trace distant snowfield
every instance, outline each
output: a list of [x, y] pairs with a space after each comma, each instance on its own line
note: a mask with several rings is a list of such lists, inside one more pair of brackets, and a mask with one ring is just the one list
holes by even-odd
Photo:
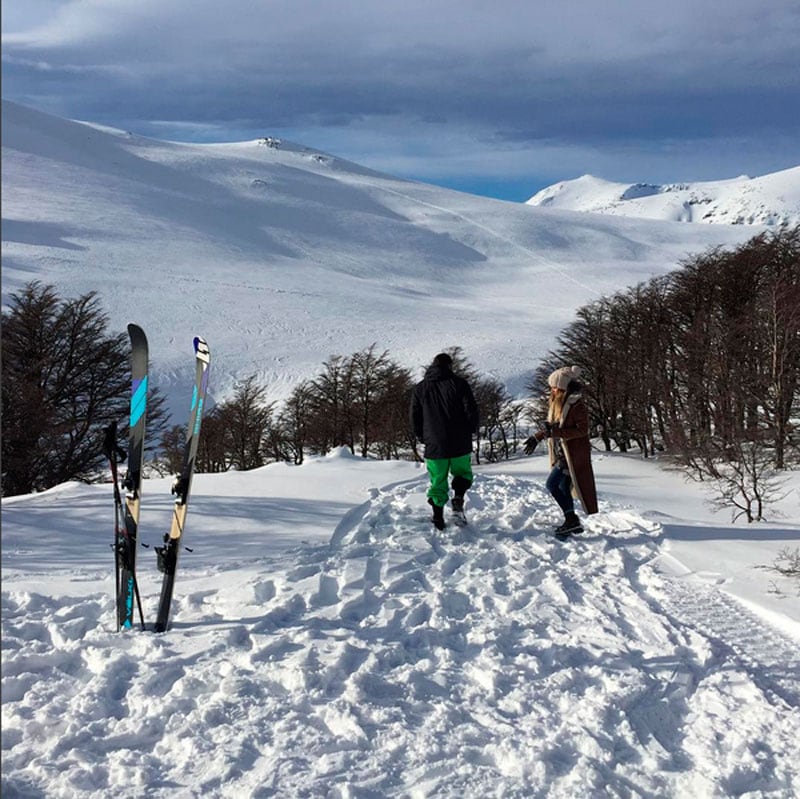
[[693, 226], [553, 211], [483, 198], [378, 174], [335, 157], [285, 142], [270, 147], [266, 139], [236, 144], [190, 145], [161, 142], [63, 120], [4, 101], [2, 119], [3, 301], [32, 278], [53, 283], [64, 297], [97, 290], [115, 331], [124, 331], [129, 321], [143, 326], [150, 340], [154, 384], [161, 388], [181, 422], [191, 381], [193, 335], [203, 334], [212, 349], [211, 401], [228, 396], [234, 381], [256, 372], [274, 400], [284, 398], [300, 380], [314, 376], [330, 355], [349, 355], [375, 343], [415, 373], [440, 350], [459, 345], [478, 368], [502, 381], [514, 395], [522, 395], [531, 374], [580, 305], [675, 268], [683, 258], [711, 247], [736, 245], [756, 234], [759, 228], [735, 226]]
[[[544, 455], [481, 468], [468, 498], [469, 527], [435, 532], [427, 518], [425, 469], [411, 463], [365, 461], [340, 451], [298, 467], [277, 463], [252, 472], [197, 476], [185, 542], [194, 550], [181, 555], [170, 631], [114, 633], [111, 487], [71, 485], [3, 502], [3, 797], [470, 797], [793, 797], [800, 789], [796, 760], [800, 726], [800, 595], [797, 582], [768, 569], [783, 548], [800, 546], [800, 526], [793, 522], [732, 526], [705, 506], [698, 488], [633, 457], [595, 454], [601, 505], [584, 534], [563, 545], [549, 534], [559, 517], [543, 486], [546, 468]], [[143, 505], [139, 576], [147, 625], [152, 628], [160, 583], [152, 550], [170, 517], [169, 480], [145, 480]], [[800, 519], [800, 483], [795, 480], [782, 512]]]
[[526, 204], [533, 206], [656, 220], [715, 224], [766, 225], [775, 227], [800, 224], [800, 166], [771, 174], [753, 178], [745, 176], [728, 180], [660, 185], [616, 183], [588, 175], [547, 187], [533, 196]]

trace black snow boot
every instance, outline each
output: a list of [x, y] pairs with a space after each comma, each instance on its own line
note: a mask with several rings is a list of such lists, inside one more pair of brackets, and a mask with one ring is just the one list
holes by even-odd
[[457, 495], [452, 498], [451, 503], [452, 513], [451, 518], [454, 523], [455, 524], [460, 527], [466, 526], [468, 522], [464, 510], [464, 497]]
[[574, 534], [581, 533], [583, 530], [578, 517], [574, 510], [565, 514], [565, 520], [561, 525], [556, 528], [555, 533], [557, 537], [567, 537]]
[[433, 510], [432, 522], [437, 530], [442, 530], [445, 528], [444, 513], [444, 508], [435, 504], [432, 499], [428, 499], [428, 502], [431, 506]]
[[463, 498], [467, 490], [471, 487], [472, 483], [470, 480], [460, 476], [455, 476], [452, 481], [452, 487], [455, 497], [461, 498], [463, 503]]

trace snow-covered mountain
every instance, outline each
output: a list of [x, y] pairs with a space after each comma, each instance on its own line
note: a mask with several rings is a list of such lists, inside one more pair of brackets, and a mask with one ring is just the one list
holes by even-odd
[[541, 190], [526, 202], [531, 206], [659, 220], [746, 225], [800, 225], [800, 166], [755, 178], [744, 176], [728, 180], [657, 185], [642, 183], [631, 184], [611, 182], [589, 175], [558, 183]]
[[459, 345], [478, 368], [504, 382], [513, 394], [522, 394], [531, 373], [580, 305], [674, 268], [689, 254], [742, 242], [758, 231], [740, 226], [698, 226], [575, 214], [489, 199], [383, 175], [318, 151], [269, 137], [241, 143], [198, 145], [164, 142], [54, 117], [4, 101], [2, 118], [3, 302], [30, 279], [51, 283], [67, 298], [96, 289], [114, 329], [122, 332], [130, 321], [142, 325], [150, 340], [152, 378], [181, 417], [191, 376], [191, 342], [195, 333], [206, 336], [212, 351], [211, 400], [225, 395], [237, 379], [255, 373], [278, 401], [300, 380], [315, 375], [329, 355], [350, 355], [374, 343], [414, 370], [443, 348]]

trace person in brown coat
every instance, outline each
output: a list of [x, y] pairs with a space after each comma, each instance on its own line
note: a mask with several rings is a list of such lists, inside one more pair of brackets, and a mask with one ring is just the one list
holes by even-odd
[[532, 454], [539, 442], [547, 437], [551, 470], [545, 485], [564, 513], [566, 519], [556, 530], [556, 535], [563, 538], [583, 530], [575, 510], [574, 498], [578, 498], [587, 516], [598, 512], [595, 481], [592, 467], [588, 409], [581, 396], [582, 385], [577, 380], [581, 370], [578, 366], [557, 368], [549, 377], [550, 394], [547, 421], [543, 430], [530, 437], [525, 444], [525, 454]]

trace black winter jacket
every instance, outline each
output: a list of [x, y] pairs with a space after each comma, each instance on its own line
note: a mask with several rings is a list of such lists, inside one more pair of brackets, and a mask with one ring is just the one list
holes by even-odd
[[479, 422], [478, 410], [471, 388], [465, 379], [456, 375], [449, 369], [433, 365], [427, 369], [424, 379], [414, 388], [410, 409], [410, 423], [415, 436], [425, 444], [425, 459], [453, 458], [472, 453], [472, 435], [477, 431]]

